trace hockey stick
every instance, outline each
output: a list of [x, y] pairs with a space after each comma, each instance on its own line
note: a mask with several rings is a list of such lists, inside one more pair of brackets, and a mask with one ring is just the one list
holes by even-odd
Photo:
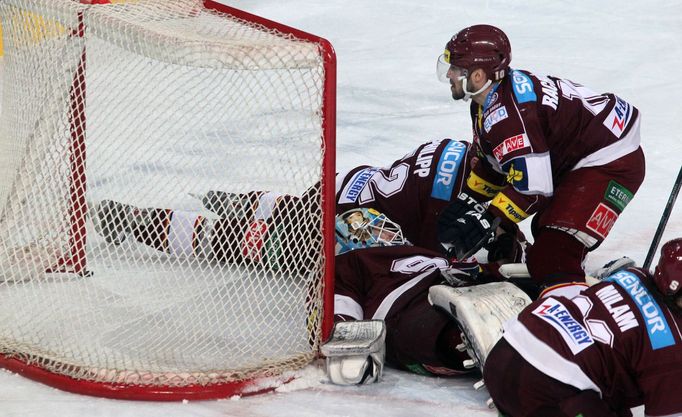
[[681, 167], [665, 208], [652, 241], [644, 263], [643, 268], [648, 271], [651, 264], [655, 253], [657, 249], [673, 208], [676, 199], [682, 186], [682, 167]]

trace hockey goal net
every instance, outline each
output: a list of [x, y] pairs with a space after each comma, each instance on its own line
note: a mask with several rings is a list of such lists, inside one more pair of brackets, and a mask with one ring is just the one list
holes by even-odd
[[[333, 268], [333, 227], [334, 207], [335, 55], [326, 40], [207, 0], [136, 0], [120, 1], [32, 0], [3, 0], [0, 4], [5, 53], [0, 138], [0, 365], [63, 389], [95, 395], [132, 399], [213, 398], [264, 391], [291, 377], [292, 371], [310, 363], [329, 330]], [[280, 217], [279, 239], [296, 244], [278, 252], [278, 265], [235, 257], [229, 262], [206, 253], [200, 256], [163, 251], [130, 237], [121, 243], [104, 239], [93, 227], [93, 207], [107, 199], [131, 206], [200, 214], [197, 218], [219, 220], [220, 216], [206, 209], [199, 198], [212, 189], [237, 194], [261, 189], [292, 195], [308, 194], [305, 207], [295, 206]], [[177, 246], [193, 238], [167, 232], [167, 248]], [[220, 244], [239, 254], [240, 240], [229, 234]]]

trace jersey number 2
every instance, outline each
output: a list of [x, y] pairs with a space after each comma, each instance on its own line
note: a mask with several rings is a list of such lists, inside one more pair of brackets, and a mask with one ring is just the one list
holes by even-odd
[[400, 192], [403, 188], [407, 180], [409, 173], [409, 164], [401, 163], [391, 169], [388, 176], [381, 170], [377, 171], [371, 178], [366, 186], [362, 190], [358, 199], [360, 204], [364, 204], [369, 203], [375, 200], [375, 192], [384, 197], [390, 197]]

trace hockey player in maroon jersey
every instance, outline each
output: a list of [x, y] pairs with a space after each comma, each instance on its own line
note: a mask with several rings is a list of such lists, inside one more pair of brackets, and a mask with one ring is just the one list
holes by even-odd
[[444, 211], [439, 239], [455, 253], [465, 253], [479, 242], [494, 218], [501, 219], [503, 225], [517, 223], [535, 214], [532, 224], [534, 244], [527, 254], [528, 268], [533, 279], [544, 285], [584, 281], [583, 261], [587, 253], [600, 245], [643, 181], [645, 169], [643, 152], [640, 147], [639, 110], [613, 93], [600, 94], [569, 80], [510, 68], [511, 48], [508, 38], [500, 29], [487, 25], [475, 25], [462, 30], [452, 37], [438, 61], [439, 77], [449, 83], [454, 100], [473, 100], [470, 106], [477, 160], [467, 180], [479, 200], [492, 200], [489, 209], [481, 215], [462, 214], [459, 207]]
[[[399, 227], [386, 219], [384, 215], [371, 208], [353, 209], [337, 217], [336, 234], [335, 301], [334, 305], [335, 321], [362, 320], [384, 320], [386, 327], [386, 359], [393, 366], [424, 375], [454, 376], [468, 372], [461, 363], [469, 357], [455, 348], [461, 343], [460, 331], [447, 315], [433, 308], [428, 301], [428, 290], [432, 285], [446, 283], [461, 285], [469, 278], [466, 273], [454, 267], [440, 253], [411, 245], [402, 239]], [[348, 222], [349, 217], [364, 216], [364, 220]], [[361, 232], [368, 238], [360, 237]]]
[[[380, 320], [386, 323], [386, 355], [390, 364], [419, 374], [455, 375], [467, 372], [461, 362], [468, 357], [455, 348], [461, 342], [460, 333], [455, 324], [444, 314], [430, 306], [427, 299], [429, 286], [446, 282], [455, 285], [465, 285], [472, 281], [470, 263], [458, 264], [465, 269], [459, 269], [438, 253], [428, 249], [412, 246], [404, 237], [400, 227], [377, 210], [365, 208], [355, 208], [337, 216], [336, 235], [335, 302], [334, 308], [336, 320]], [[243, 246], [232, 250], [225, 242], [233, 238], [250, 223], [239, 216], [212, 220], [184, 212], [175, 212], [164, 209], [141, 209], [108, 200], [99, 204], [93, 219], [96, 229], [107, 241], [119, 244], [131, 234], [136, 241], [176, 256], [197, 256], [225, 262], [240, 262], [247, 258], [252, 262], [263, 262], [273, 268], [296, 268], [296, 265], [279, 266], [267, 248], [275, 245], [269, 240], [257, 254], [245, 252]], [[383, 363], [378, 357], [373, 357], [372, 361], [361, 361], [358, 378], [348, 377], [348, 365], [341, 360], [335, 364], [345, 367], [345, 372], [335, 374], [334, 383], [366, 383], [377, 379]], [[507, 246], [511, 251], [505, 254], [499, 253], [501, 261], [518, 261], [520, 254], [518, 246]], [[278, 242], [279, 251], [288, 251], [287, 242]], [[278, 209], [284, 209], [292, 200], [279, 201]], [[270, 220], [277, 221], [280, 217], [276, 209]], [[189, 239], [172, 238], [185, 235], [193, 238]], [[290, 246], [301, 251], [301, 244]], [[299, 256], [303, 263], [306, 256]], [[268, 223], [269, 228], [277, 223]]]
[[682, 239], [674, 239], [663, 245], [659, 262], [653, 274], [639, 268], [629, 268], [615, 272], [601, 282], [572, 297], [551, 296], [537, 300], [522, 311], [520, 315], [505, 324], [503, 337], [488, 354], [484, 370], [484, 381], [501, 414], [508, 417], [543, 416], [589, 417], [632, 416], [629, 408], [644, 405], [646, 416], [682, 416], [682, 290]]
[[[285, 195], [276, 192], [256, 191], [245, 193], [231, 193], [212, 190], [202, 197], [203, 207], [230, 221], [209, 219], [197, 212], [161, 210], [142, 210], [120, 202], [102, 201], [95, 211], [102, 211], [93, 217], [111, 217], [114, 221], [102, 222], [99, 232], [115, 242], [127, 235], [121, 231], [124, 227], [140, 241], [160, 250], [175, 254], [202, 253], [211, 247], [211, 256], [230, 262], [244, 260], [262, 262], [272, 250], [268, 236], [271, 224], [293, 224], [297, 216], [304, 216], [312, 210], [311, 195], [316, 195], [315, 185], [302, 196]], [[470, 168], [471, 155], [468, 142], [443, 139], [425, 143], [385, 168], [362, 166], [337, 174], [336, 183], [337, 215], [355, 207], [370, 207], [376, 209], [401, 226], [405, 238], [414, 245], [437, 252], [443, 252], [436, 236], [436, 224], [442, 210], [455, 201], [459, 207], [469, 207], [462, 197], [473, 193], [465, 181]], [[488, 261], [492, 267], [499, 258], [498, 254], [521, 249], [511, 235], [504, 234], [489, 246]], [[206, 238], [215, 234], [229, 237], [240, 244], [230, 246], [208, 242]], [[464, 269], [463, 261], [468, 261], [471, 272], [478, 268], [473, 259], [463, 259], [458, 265]], [[157, 229], [152, 235], [146, 232], [146, 224]], [[519, 240], [525, 240], [516, 228], [510, 232], [519, 233]], [[189, 239], [167, 238], [189, 236]]]

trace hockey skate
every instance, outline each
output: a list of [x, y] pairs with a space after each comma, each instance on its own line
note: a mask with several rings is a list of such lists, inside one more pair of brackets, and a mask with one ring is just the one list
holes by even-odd
[[93, 207], [93, 215], [91, 216], [96, 232], [104, 238], [109, 243], [119, 245], [127, 239], [127, 234], [132, 232], [134, 218], [140, 210], [133, 206], [110, 200], [104, 200]]

